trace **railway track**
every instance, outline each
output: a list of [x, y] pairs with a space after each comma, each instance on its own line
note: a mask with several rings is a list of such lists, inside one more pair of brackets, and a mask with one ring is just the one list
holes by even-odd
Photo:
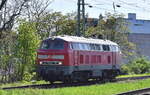
[[150, 78], [150, 76], [143, 76], [139, 77], [131, 77], [121, 78], [117, 78], [117, 82], [118, 81], [131, 80], [139, 80], [146, 79]]
[[150, 88], [143, 88], [145, 89], [136, 90], [122, 93], [118, 94], [115, 95], [150, 95]]
[[45, 84], [33, 85], [19, 86], [14, 87], [10, 87], [0, 88], [3, 90], [15, 89], [19, 89], [32, 88], [38, 88], [43, 89], [47, 89], [51, 88], [49, 89], [57, 88], [70, 87], [82, 86], [86, 86], [98, 84], [98, 82], [94, 81], [89, 81], [91, 82], [83, 83], [66, 83], [68, 84], [64, 83], [60, 83], [50, 84]]
[[[8, 87], [0, 88], [0, 90], [16, 89], [19, 89], [32, 88], [47, 89], [61, 88], [66, 87], [70, 87], [83, 86], [87, 86], [92, 85], [101, 84], [104, 82], [94, 81], [88, 81], [90, 82], [82, 83], [66, 83], [68, 84], [64, 83], [61, 83], [47, 84], [31, 85], [20, 86], [12, 87]], [[123, 81], [130, 80], [139, 80], [146, 79], [150, 78], [150, 76], [144, 76], [140, 77], [134, 77], [122, 78], [118, 78], [112, 81], [115, 82]], [[125, 95], [123, 94], [117, 94], [120, 95]]]

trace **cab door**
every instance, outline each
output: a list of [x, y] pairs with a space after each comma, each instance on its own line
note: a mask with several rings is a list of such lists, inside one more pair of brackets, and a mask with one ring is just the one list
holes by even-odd
[[78, 43], [74, 43], [73, 41], [72, 45], [73, 51], [73, 64], [74, 66], [78, 66], [79, 62], [79, 47]]
[[117, 56], [116, 58], [117, 54], [116, 51], [115, 46], [112, 45], [111, 47], [112, 57], [112, 67], [115, 68], [117, 59], [116, 60]]
[[79, 64], [79, 51], [75, 50], [74, 51], [74, 55], [73, 53], [74, 59], [74, 66], [78, 66]]

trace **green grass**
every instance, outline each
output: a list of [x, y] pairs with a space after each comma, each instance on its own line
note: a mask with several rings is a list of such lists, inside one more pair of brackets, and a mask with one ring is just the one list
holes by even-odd
[[0, 90], [0, 95], [78, 95], [76, 94], [81, 95], [111, 95], [119, 93], [124, 92], [131, 90], [134, 90], [144, 88], [150, 87], [150, 79], [146, 79], [148, 80], [132, 81], [116, 83], [109, 83], [98, 85], [89, 86], [75, 87], [66, 88], [50, 89], [23, 89], [7, 90]]
[[137, 77], [146, 76], [150, 76], [150, 73], [147, 73], [143, 74], [137, 74], [125, 75], [121, 75], [116, 78], [120, 78], [133, 77]]
[[[20, 81], [22, 82], [12, 83], [4, 84], [0, 84], [0, 88], [6, 87], [19, 86], [29, 85], [38, 84], [48, 84], [48, 82], [44, 81], [33, 81], [29, 82], [25, 81]], [[1, 95], [1, 94], [0, 93], [0, 95]]]

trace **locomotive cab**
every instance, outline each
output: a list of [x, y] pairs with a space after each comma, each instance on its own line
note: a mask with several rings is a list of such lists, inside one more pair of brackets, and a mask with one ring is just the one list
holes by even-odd
[[67, 49], [67, 43], [65, 41], [58, 39], [53, 39], [55, 40], [50, 39], [48, 40], [44, 40], [41, 44], [40, 49], [38, 51], [38, 57], [37, 55], [38, 59], [38, 64], [41, 65], [66, 65], [64, 61], [64, 57], [66, 56], [67, 51], [66, 47]]
[[37, 52], [37, 66], [38, 64], [37, 69], [38, 67], [37, 71], [38, 75], [42, 77], [45, 80], [50, 81], [61, 80], [61, 79], [64, 74], [64, 72], [67, 68], [64, 67], [68, 65], [68, 60], [66, 60], [68, 56], [67, 51], [68, 46], [67, 42], [61, 39], [55, 38], [52, 38], [42, 41], [41, 45]]

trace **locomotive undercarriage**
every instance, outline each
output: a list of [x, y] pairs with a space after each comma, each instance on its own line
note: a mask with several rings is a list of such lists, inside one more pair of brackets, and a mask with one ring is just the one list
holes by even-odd
[[62, 81], [66, 83], [73, 82], [86, 82], [90, 79], [95, 79], [100, 81], [111, 80], [115, 78], [119, 73], [119, 69], [110, 69], [112, 68], [104, 69], [97, 69], [83, 70], [77, 69], [79, 70], [72, 69], [75, 67], [61, 66], [51, 66], [51, 68], [48, 66], [39, 66], [39, 70], [38, 68], [39, 71], [37, 71], [40, 77], [41, 76], [44, 80], [49, 81], [52, 83], [55, 81]]

